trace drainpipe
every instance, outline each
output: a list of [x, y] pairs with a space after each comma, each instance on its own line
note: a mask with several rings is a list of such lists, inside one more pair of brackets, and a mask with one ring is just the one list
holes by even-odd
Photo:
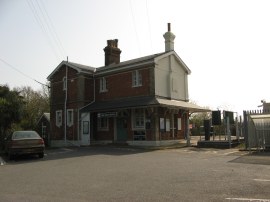
[[[65, 92], [66, 90], [65, 97], [64, 110], [64, 114], [65, 118], [64, 119], [65, 122], [64, 126], [65, 124], [64, 129], [64, 136], [65, 146], [67, 146], [67, 133], [66, 135], [67, 131], [67, 94], [68, 86], [67, 88], [68, 84], [67, 86], [68, 82], [67, 84], [68, 77], [67, 79], [67, 74], [68, 68], [67, 70], [67, 65], [66, 66], [66, 73], [65, 78], [66, 76], [65, 83], [66, 81], [65, 88], [66, 86]], [[67, 58], [67, 62], [68, 64], [68, 56]]]
[[78, 125], [77, 129], [78, 133], [77, 131], [78, 136], [78, 140], [79, 140], [80, 132], [80, 124], [81, 120], [80, 115], [80, 111], [84, 108], [88, 106], [89, 106], [94, 103], [96, 98], [95, 91], [95, 79], [94, 74], [96, 70], [95, 68], [92, 78], [93, 78], [94, 85], [93, 86], [93, 95], [94, 93], [93, 100], [91, 102], [84, 106], [78, 109], [78, 123], [77, 127]]
[[186, 126], [187, 124], [186, 128], [187, 126], [186, 132], [187, 130], [187, 145], [188, 147], [191, 146], [190, 137], [189, 121], [189, 114], [187, 111], [186, 117], [187, 115], [187, 120], [186, 118], [187, 122]]

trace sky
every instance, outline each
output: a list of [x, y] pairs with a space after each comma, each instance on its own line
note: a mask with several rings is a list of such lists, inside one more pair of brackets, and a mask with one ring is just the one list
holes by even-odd
[[40, 83], [46, 83], [48, 75], [64, 60], [82, 64], [97, 67], [104, 66], [104, 48], [108, 39], [119, 39], [118, 46], [122, 51], [121, 61], [128, 60], [165, 51], [165, 47], [163, 35], [167, 30], [167, 23], [171, 23], [171, 31], [176, 35], [174, 46], [176, 52], [192, 72], [189, 76], [189, 100], [210, 109], [231, 110], [241, 114], [243, 110], [257, 109], [263, 99], [270, 103], [269, 83], [270, 51], [270, 2], [266, 0], [115, 0], [0, 0], [0, 85], [7, 84], [10, 88], [28, 86], [38, 90], [42, 88]]

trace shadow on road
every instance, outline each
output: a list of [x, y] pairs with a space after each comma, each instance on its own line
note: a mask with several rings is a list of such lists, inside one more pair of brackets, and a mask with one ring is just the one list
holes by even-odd
[[229, 162], [232, 163], [236, 163], [251, 164], [268, 165], [270, 165], [270, 153], [269, 151], [267, 152], [252, 152], [254, 153], [244, 155], [237, 158]]
[[149, 149], [141, 148], [126, 147], [108, 146], [92, 146], [88, 147], [77, 147], [55, 148], [49, 148], [45, 150], [45, 153], [44, 158], [40, 158], [36, 155], [24, 155], [15, 157], [13, 160], [9, 160], [6, 155], [2, 154], [1, 155], [2, 158], [5, 162], [5, 164], [14, 165], [18, 164], [33, 163], [44, 161], [61, 159], [68, 158], [72, 158], [86, 156], [102, 155], [109, 156], [116, 156], [131, 155], [154, 151]]

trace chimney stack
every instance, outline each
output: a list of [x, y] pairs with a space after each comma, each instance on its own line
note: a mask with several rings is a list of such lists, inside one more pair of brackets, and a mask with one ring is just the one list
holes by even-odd
[[174, 50], [174, 42], [175, 36], [171, 31], [171, 25], [172, 24], [168, 23], [168, 30], [163, 36], [165, 40], [165, 52], [172, 51]]
[[107, 40], [107, 45], [104, 49], [105, 55], [105, 66], [112, 64], [119, 64], [120, 62], [120, 57], [121, 51], [118, 47], [118, 39], [113, 39], [115, 40]]

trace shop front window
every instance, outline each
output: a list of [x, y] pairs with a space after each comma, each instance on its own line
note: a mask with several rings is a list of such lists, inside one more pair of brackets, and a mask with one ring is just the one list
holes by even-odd
[[140, 129], [138, 130], [142, 129], [141, 130], [145, 129], [145, 113], [144, 109], [134, 109], [132, 115], [133, 125], [133, 129], [135, 130]]

